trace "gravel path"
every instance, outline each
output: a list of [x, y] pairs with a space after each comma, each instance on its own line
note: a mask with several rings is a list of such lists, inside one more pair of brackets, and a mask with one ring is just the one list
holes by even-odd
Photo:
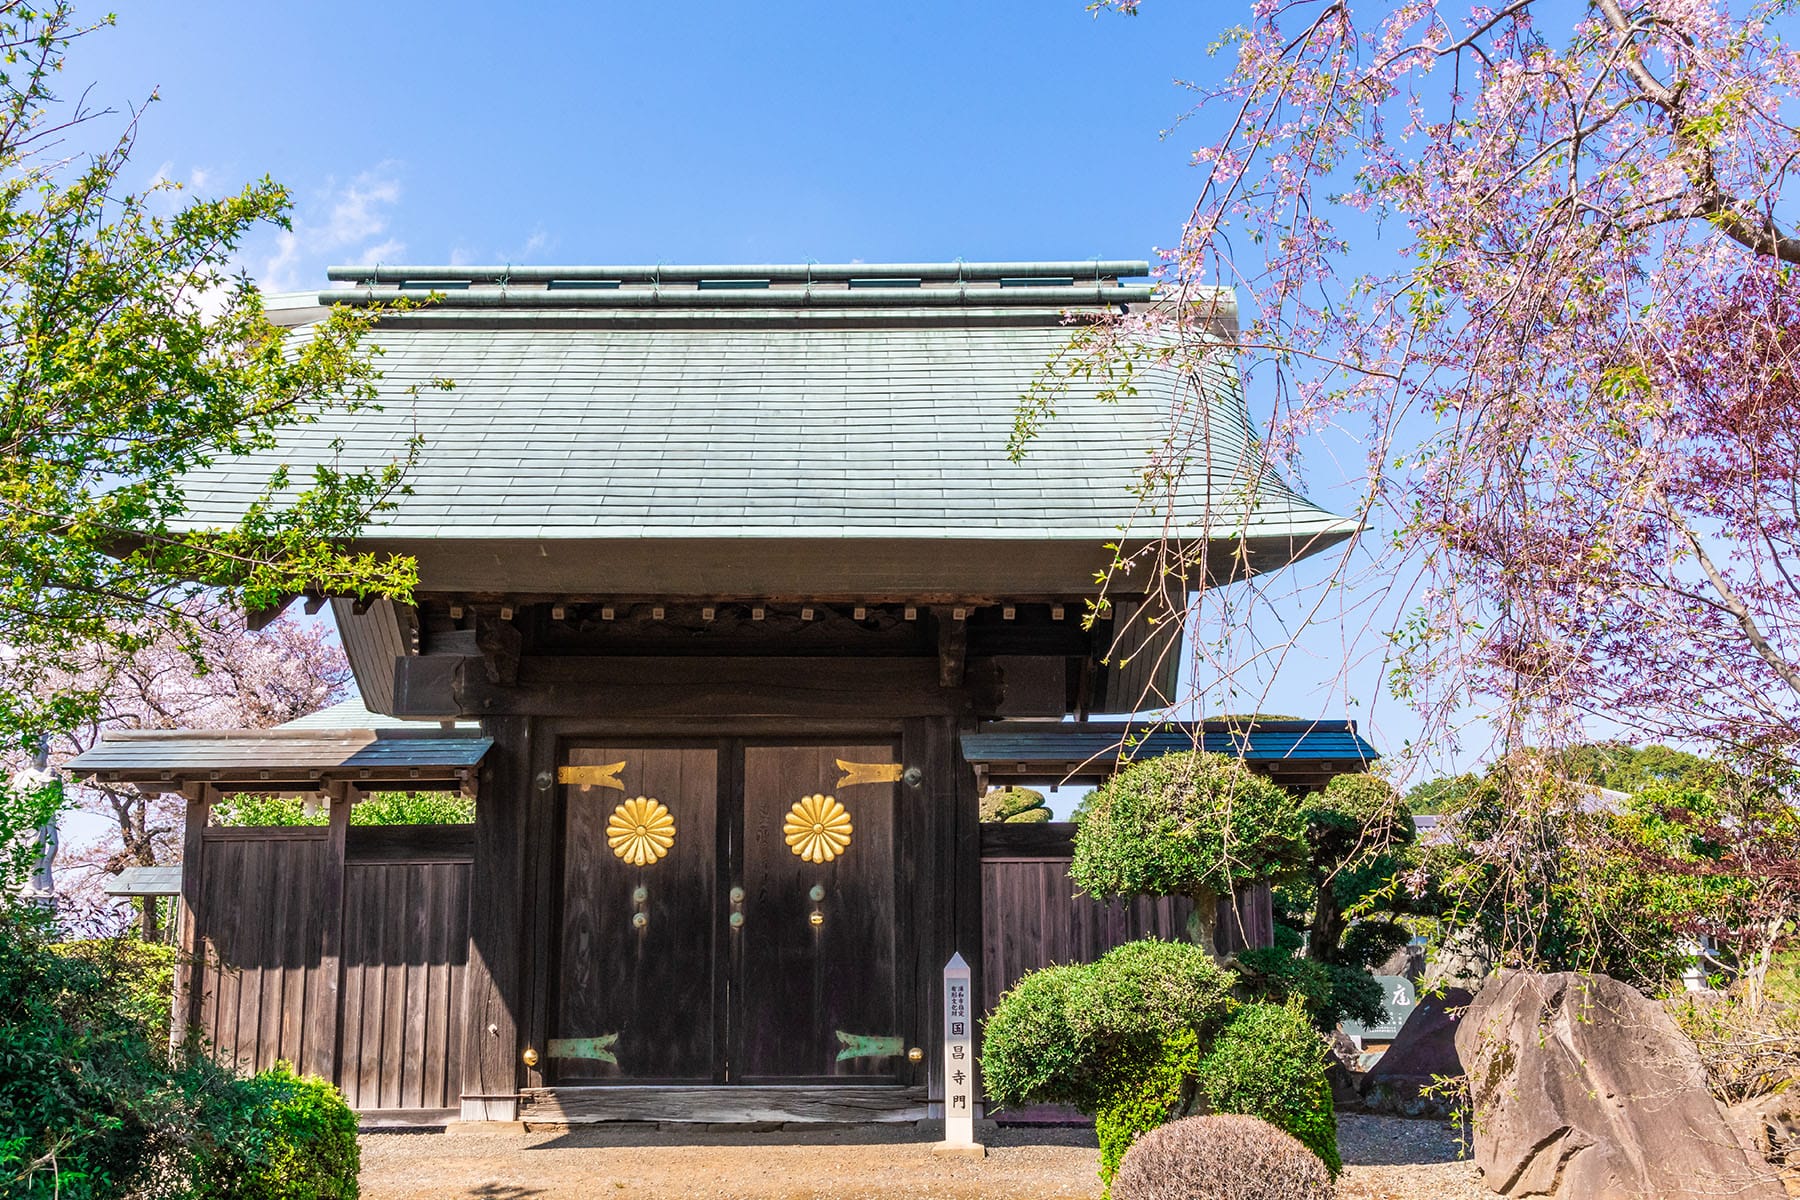
[[[990, 1155], [981, 1161], [938, 1157], [911, 1127], [771, 1133], [677, 1133], [589, 1128], [516, 1134], [369, 1133], [362, 1136], [364, 1200], [434, 1200], [444, 1197], [490, 1200], [576, 1200], [613, 1195], [640, 1200], [879, 1200], [920, 1197], [948, 1200], [1026, 1200], [1097, 1197], [1097, 1153], [1091, 1130], [1004, 1129], [988, 1137]], [[1437, 1122], [1342, 1114], [1339, 1143], [1347, 1166], [1339, 1185], [1340, 1200], [1494, 1200], [1477, 1184], [1472, 1166], [1459, 1160], [1454, 1131]]]

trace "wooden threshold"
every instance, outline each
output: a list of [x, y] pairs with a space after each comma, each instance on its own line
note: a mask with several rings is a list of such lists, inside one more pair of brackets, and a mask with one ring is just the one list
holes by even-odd
[[524, 1089], [519, 1119], [526, 1122], [581, 1124], [615, 1121], [734, 1123], [751, 1122], [913, 1122], [927, 1116], [927, 1092], [923, 1087], [866, 1086], [607, 1086]]
[[392, 1108], [358, 1110], [357, 1117], [359, 1130], [423, 1128], [435, 1128], [442, 1127], [460, 1118], [460, 1110], [453, 1108]]

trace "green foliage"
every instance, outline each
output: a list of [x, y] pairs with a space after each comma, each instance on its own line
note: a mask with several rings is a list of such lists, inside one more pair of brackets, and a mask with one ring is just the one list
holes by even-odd
[[1145, 1073], [1164, 1057], [1166, 1045], [1185, 1032], [1208, 1036], [1230, 1013], [1232, 977], [1196, 945], [1147, 939], [1124, 944], [1091, 964], [1056, 966], [1026, 974], [1001, 1000], [985, 1022], [982, 1061], [985, 1084], [995, 1104], [1065, 1103], [1092, 1114], [1100, 1106], [1111, 1072]]
[[0, 912], [0, 1191], [10, 1196], [88, 1200], [123, 1195], [186, 1195], [187, 1189], [170, 1182], [204, 1178], [232, 1154], [231, 1099], [236, 1080], [206, 1057], [172, 1063], [130, 987], [131, 955], [92, 948], [80, 953], [59, 953], [52, 947], [50, 922], [34, 910], [21, 906]]
[[369, 402], [378, 376], [363, 341], [378, 311], [339, 308], [298, 340], [268, 318], [256, 288], [234, 270], [239, 246], [255, 228], [289, 224], [290, 195], [268, 178], [216, 199], [180, 201], [173, 183], [135, 192], [128, 182], [137, 118], [104, 132], [101, 112], [64, 101], [53, 92], [73, 41], [88, 34], [65, 4], [0, 6], [0, 43], [8, 49], [0, 88], [0, 498], [0, 750], [26, 750], [39, 736], [69, 730], [97, 714], [100, 692], [48, 689], [43, 680], [77, 653], [100, 648], [120, 660], [160, 630], [186, 628], [179, 600], [206, 588], [252, 610], [298, 594], [407, 597], [416, 577], [412, 560], [357, 550], [354, 537], [400, 490], [413, 449], [398, 447], [393, 461], [367, 473], [322, 467], [304, 479], [276, 470], [235, 527], [198, 529], [186, 523], [185, 479], [218, 459], [268, 451], [282, 428], [314, 419], [323, 408]]
[[336, 1088], [322, 1080], [298, 1077], [285, 1061], [249, 1080], [245, 1086], [251, 1106], [248, 1130], [242, 1141], [250, 1148], [217, 1182], [221, 1192], [235, 1200], [355, 1200], [359, 1193], [360, 1156], [356, 1115]]
[[1122, 944], [1083, 969], [1067, 996], [1074, 1009], [1068, 1018], [1073, 1029], [1105, 1051], [1131, 1044], [1165, 1043], [1184, 1031], [1209, 1032], [1225, 1019], [1231, 1008], [1232, 976], [1200, 947], [1190, 943], [1143, 939]]
[[1049, 967], [1028, 973], [1003, 995], [984, 1024], [981, 1063], [986, 1090], [996, 1106], [1048, 1103], [1068, 1104], [1084, 1112], [1093, 1112], [1099, 1103], [1094, 1067], [1100, 1058], [1097, 1047], [1077, 1033], [1072, 1021], [1070, 996], [1091, 967], [1081, 964]]
[[1190, 1098], [1199, 1060], [1198, 1041], [1193, 1032], [1184, 1029], [1163, 1046], [1161, 1056], [1151, 1063], [1130, 1062], [1111, 1068], [1102, 1087], [1103, 1099], [1094, 1114], [1096, 1133], [1100, 1150], [1100, 1175], [1104, 1185], [1103, 1197], [1110, 1195], [1111, 1184], [1125, 1155], [1141, 1136], [1179, 1115]]
[[1300, 802], [1279, 786], [1248, 771], [1237, 759], [1201, 752], [1187, 752], [1144, 759], [1124, 769], [1088, 796], [1080, 811], [1070, 876], [1090, 896], [1179, 895], [1194, 897], [1204, 917], [1217, 897], [1252, 883], [1289, 875], [1304, 861], [1306, 825]]
[[1440, 815], [1461, 808], [1466, 796], [1481, 784], [1480, 777], [1471, 773], [1422, 781], [1407, 792], [1405, 799], [1408, 809], [1415, 815]]
[[53, 944], [50, 948], [62, 955], [96, 965], [111, 983], [118, 1014], [136, 1023], [153, 1046], [167, 1045], [171, 1034], [174, 974], [179, 954], [175, 947], [124, 936]]
[[1199, 1096], [1213, 1112], [1256, 1116], [1292, 1135], [1318, 1155], [1335, 1178], [1342, 1166], [1337, 1148], [1335, 1111], [1326, 1071], [1327, 1047], [1299, 1005], [1249, 1004], [1238, 1010], [1206, 1051], [1198, 1064], [1196, 1086]]
[[1370, 971], [1412, 938], [1396, 917], [1414, 910], [1415, 901], [1398, 880], [1416, 864], [1415, 831], [1409, 807], [1390, 783], [1375, 774], [1338, 775], [1323, 791], [1304, 798], [1308, 855], [1305, 870], [1292, 875], [1274, 890], [1277, 945], [1238, 954], [1245, 993], [1256, 999], [1280, 1003], [1291, 996], [1300, 998], [1320, 1029], [1329, 1030], [1348, 1017], [1376, 1024], [1382, 1019], [1382, 992]]
[[1091, 964], [1050, 967], [1027, 975], [1003, 997], [985, 1024], [982, 1063], [987, 1090], [996, 1105], [1063, 1102], [1095, 1116], [1102, 1147], [1102, 1179], [1109, 1182], [1126, 1150], [1144, 1132], [1161, 1124], [1186, 1106], [1198, 1061], [1198, 1050], [1229, 1017], [1232, 977], [1197, 945], [1147, 939], [1124, 944]]
[[1703, 931], [1727, 944], [1772, 929], [1779, 939], [1786, 921], [1767, 924], [1770, 914], [1785, 911], [1791, 902], [1794, 850], [1800, 842], [1800, 821], [1786, 804], [1739, 789], [1712, 791], [1658, 782], [1617, 804], [1599, 804], [1591, 789], [1524, 762], [1498, 765], [1447, 819], [1454, 836], [1425, 857], [1433, 888], [1443, 899], [1447, 924], [1471, 931], [1509, 961], [1541, 969], [1602, 972], [1651, 992], [1659, 990], [1691, 965], [1683, 940]]
[[1729, 772], [1716, 762], [1662, 745], [1635, 746], [1615, 740], [1578, 746], [1559, 753], [1558, 759], [1560, 770], [1571, 779], [1611, 790], [1634, 793], [1659, 785], [1709, 790], [1718, 788], [1728, 780]]
[[1047, 822], [1051, 815], [1042, 793], [1028, 788], [1014, 787], [989, 790], [980, 800], [980, 820], [984, 822], [1027, 823]]
[[[378, 792], [351, 807], [350, 825], [466, 824], [474, 822], [474, 800], [452, 791]], [[329, 816], [324, 807], [309, 815], [299, 797], [242, 793], [225, 797], [213, 809], [221, 824], [229, 826], [303, 826], [328, 824]]]
[[354, 1116], [336, 1093], [323, 1083], [296, 1079], [285, 1067], [245, 1081], [193, 1047], [172, 1058], [168, 1043], [169, 981], [174, 955], [168, 948], [126, 941], [54, 944], [51, 920], [34, 907], [0, 907], [0, 1194], [32, 1200], [108, 1200], [124, 1196], [153, 1200], [257, 1200], [293, 1197], [354, 1197], [357, 1165]]

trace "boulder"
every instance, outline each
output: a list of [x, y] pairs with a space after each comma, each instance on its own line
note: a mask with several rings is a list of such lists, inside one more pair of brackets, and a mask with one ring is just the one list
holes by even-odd
[[1743, 1146], [1775, 1167], [1789, 1197], [1800, 1197], [1800, 1095], [1794, 1094], [1800, 1090], [1791, 1084], [1782, 1090], [1726, 1107], [1726, 1117], [1736, 1131]]
[[1438, 1077], [1457, 1078], [1465, 1072], [1455, 1044], [1460, 1014], [1473, 1000], [1472, 992], [1462, 988], [1447, 988], [1437, 995], [1423, 995], [1389, 1047], [1368, 1070], [1362, 1082], [1362, 1099], [1371, 1111], [1411, 1117], [1448, 1117], [1454, 1104], [1452, 1097], [1430, 1094]]
[[1732, 1197], [1736, 1200], [1783, 1200], [1785, 1193], [1768, 1165], [1746, 1153], [1707, 1088], [1699, 1054], [1662, 1008], [1627, 985], [1601, 975], [1504, 972], [1484, 985], [1458, 1024], [1454, 1042], [1469, 1079], [1475, 1162], [1488, 1189], [1508, 1197], [1552, 1197], [1570, 1200], [1646, 1200], [1650, 1197]]
[[1334, 1106], [1341, 1108], [1361, 1105], [1360, 1084], [1361, 1077], [1360, 1054], [1353, 1040], [1340, 1030], [1335, 1030], [1329, 1039], [1330, 1053], [1326, 1061], [1327, 1078], [1332, 1088]]

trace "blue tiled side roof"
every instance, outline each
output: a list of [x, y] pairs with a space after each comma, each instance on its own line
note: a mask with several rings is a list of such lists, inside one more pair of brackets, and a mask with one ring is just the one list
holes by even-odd
[[1381, 757], [1350, 721], [1262, 722], [1234, 728], [1221, 724], [1177, 723], [1150, 729], [1117, 723], [993, 724], [962, 737], [963, 756], [972, 763], [1054, 762], [1075, 763], [1137, 759], [1197, 749], [1236, 756], [1255, 762], [1372, 762]]

